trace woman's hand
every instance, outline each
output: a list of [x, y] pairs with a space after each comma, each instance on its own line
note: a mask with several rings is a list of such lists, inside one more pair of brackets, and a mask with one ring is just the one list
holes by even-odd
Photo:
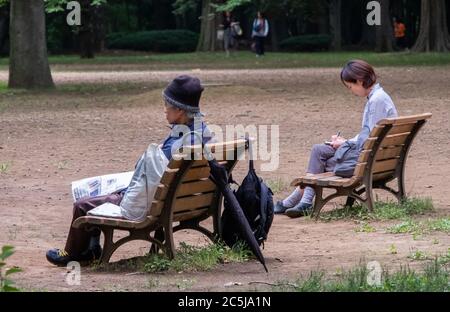
[[345, 138], [339, 136], [333, 135], [331, 138], [331, 145], [334, 149], [338, 149], [346, 140]]

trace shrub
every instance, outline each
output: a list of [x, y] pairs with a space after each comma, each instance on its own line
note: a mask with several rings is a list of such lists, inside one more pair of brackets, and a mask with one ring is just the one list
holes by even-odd
[[195, 51], [199, 37], [199, 34], [186, 30], [163, 30], [159, 31], [146, 31], [126, 34], [124, 33], [114, 33], [107, 36], [107, 47], [110, 49], [122, 49], [143, 51], [164, 52], [190, 52]]
[[3, 246], [1, 251], [0, 254], [0, 292], [16, 291], [20, 290], [14, 287], [13, 288], [13, 283], [9, 278], [10, 275], [21, 271], [21, 269], [17, 267], [13, 267], [8, 269], [7, 268], [5, 272], [3, 272], [3, 267], [7, 266], [5, 260], [9, 257], [14, 253], [14, 247], [10, 246]]
[[331, 36], [327, 35], [303, 35], [301, 36], [291, 37], [280, 42], [280, 49], [287, 51], [317, 51], [328, 50], [329, 46], [331, 42]]

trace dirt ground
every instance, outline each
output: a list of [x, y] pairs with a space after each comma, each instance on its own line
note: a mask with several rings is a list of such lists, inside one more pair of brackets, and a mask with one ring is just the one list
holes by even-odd
[[[393, 271], [403, 265], [420, 268], [422, 263], [408, 258], [412, 250], [421, 250], [433, 255], [445, 254], [450, 246], [450, 239], [446, 233], [438, 232], [415, 238], [410, 234], [388, 234], [386, 228], [400, 220], [371, 222], [377, 231], [370, 233], [356, 232], [357, 224], [351, 220], [326, 222], [276, 216], [263, 252], [269, 267], [268, 275], [257, 262], [222, 264], [210, 272], [188, 273], [136, 274], [132, 272], [94, 272], [82, 269], [81, 286], [69, 286], [65, 281], [66, 270], [49, 264], [45, 258], [46, 249], [64, 246], [72, 211], [71, 181], [90, 176], [132, 170], [135, 162], [149, 143], [161, 141], [168, 133], [162, 109], [161, 91], [163, 86], [181, 72], [111, 71], [105, 66], [94, 72], [69, 72], [70, 68], [59, 68], [54, 73], [55, 82], [63, 88], [59, 91], [30, 93], [19, 91], [0, 94], [0, 164], [10, 164], [0, 176], [0, 245], [13, 244], [17, 250], [7, 264], [20, 266], [25, 271], [14, 276], [17, 285], [23, 289], [37, 291], [175, 291], [180, 290], [197, 291], [258, 290], [267, 287], [257, 282], [277, 283], [282, 280], [293, 280], [314, 270], [324, 270], [332, 274], [341, 268], [352, 268], [361, 261], [377, 261]], [[199, 76], [206, 86], [201, 106], [209, 123], [224, 126], [228, 124], [280, 125], [280, 152], [279, 169], [269, 172], [258, 172], [267, 181], [280, 181], [284, 188], [274, 196], [279, 200], [288, 194], [290, 180], [304, 173], [312, 144], [321, 142], [340, 129], [343, 136], [352, 136], [358, 132], [365, 100], [352, 96], [339, 81], [339, 68], [323, 69], [265, 70], [193, 70], [186, 73]], [[436, 211], [420, 218], [433, 218], [450, 214], [449, 176], [450, 132], [450, 67], [423, 68], [379, 68], [380, 81], [392, 97], [401, 115], [432, 112], [433, 116], [414, 142], [408, 161], [406, 184], [408, 195], [432, 197]], [[121, 247], [113, 257], [113, 261], [145, 254], [149, 246], [145, 242], [133, 242]], [[206, 239], [197, 233], [176, 233], [175, 238], [191, 244], [204, 244]], [[241, 162], [235, 170], [235, 177], [239, 182], [246, 172], [247, 162]], [[104, 85], [96, 89], [69, 86], [84, 83]], [[326, 207], [331, 210], [343, 201], [337, 199]], [[228, 282], [239, 282], [241, 286], [225, 287]], [[7, 80], [7, 72], [1, 71], [0, 81]], [[389, 250], [393, 244], [398, 251], [395, 255]], [[388, 198], [385, 193], [379, 193], [380, 199]]]

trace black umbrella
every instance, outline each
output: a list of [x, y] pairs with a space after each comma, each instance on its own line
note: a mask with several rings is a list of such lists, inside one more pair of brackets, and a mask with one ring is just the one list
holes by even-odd
[[222, 166], [214, 159], [207, 161], [209, 162], [211, 178], [223, 194], [225, 200], [227, 201], [230, 214], [233, 219], [237, 223], [241, 236], [245, 241], [250, 249], [264, 267], [267, 273], [268, 270], [265, 264], [265, 260], [260, 248], [247, 219], [239, 203], [229, 185], [229, 177], [225, 167]]

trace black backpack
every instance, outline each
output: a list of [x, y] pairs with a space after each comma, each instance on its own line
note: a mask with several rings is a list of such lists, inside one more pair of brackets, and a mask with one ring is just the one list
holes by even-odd
[[[263, 181], [256, 173], [254, 169], [253, 160], [249, 160], [249, 172], [238, 189], [234, 193], [246, 217], [258, 243], [260, 245], [266, 240], [274, 215], [273, 192]], [[233, 220], [229, 211], [228, 202], [224, 199], [224, 210], [221, 219], [222, 235], [222, 239], [230, 248], [241, 240], [239, 228], [236, 228], [237, 224]], [[237, 184], [231, 178], [230, 180]]]

